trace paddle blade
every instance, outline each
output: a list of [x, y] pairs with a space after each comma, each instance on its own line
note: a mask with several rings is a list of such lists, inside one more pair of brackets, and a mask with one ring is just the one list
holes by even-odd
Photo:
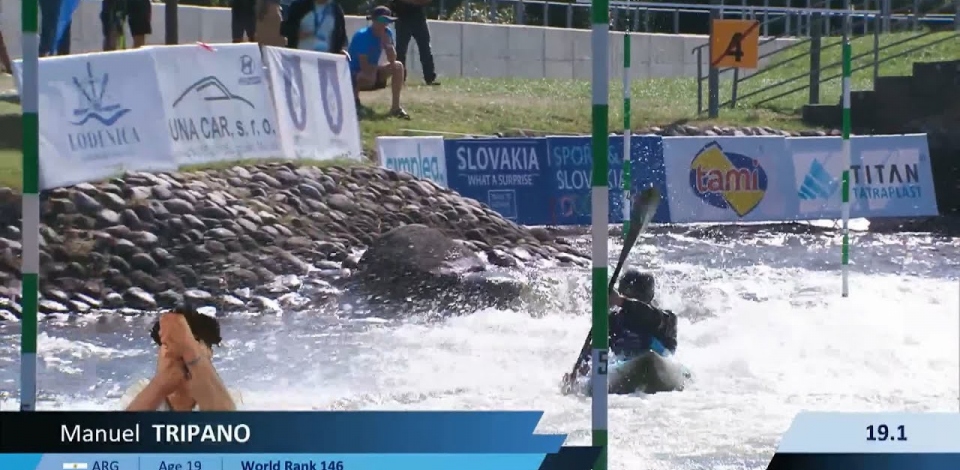
[[651, 187], [640, 192], [634, 198], [631, 214], [631, 220], [630, 229], [624, 240], [624, 244], [619, 257], [618, 262], [609, 283], [609, 291], [613, 289], [630, 251], [641, 233], [651, 221], [655, 214], [660, 202], [661, 193], [657, 188]]

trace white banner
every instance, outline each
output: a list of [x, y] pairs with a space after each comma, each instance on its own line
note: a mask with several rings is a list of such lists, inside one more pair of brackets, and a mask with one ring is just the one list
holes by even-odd
[[268, 66], [274, 101], [277, 111], [277, 120], [282, 149], [287, 158], [322, 160], [341, 158], [359, 159], [361, 155], [360, 135], [349, 67], [345, 56], [341, 55], [266, 46], [263, 50], [263, 56]]
[[770, 136], [763, 137], [663, 137], [663, 154], [671, 220], [675, 223], [702, 222], [773, 221], [782, 219], [788, 214], [793, 215], [795, 208], [794, 171], [784, 137]]
[[[171, 146], [166, 134], [157, 130], [165, 127], [162, 101], [152, 58], [148, 49], [52, 57], [41, 60], [39, 66], [39, 97], [38, 110], [40, 118], [40, 183], [42, 190], [103, 179], [128, 171], [174, 171], [177, 167], [171, 156]], [[22, 65], [18, 60], [14, 67], [19, 77]]]
[[153, 55], [166, 117], [165, 130], [170, 138], [174, 160], [181, 165], [203, 164], [217, 161], [274, 158], [281, 157], [274, 110], [267, 85], [258, 46], [254, 43], [241, 44], [217, 44], [209, 49], [196, 45], [151, 47], [147, 50]]
[[442, 187], [448, 187], [447, 178], [447, 170], [445, 157], [444, 138], [431, 136], [429, 137], [377, 137], [377, 144], [378, 154], [383, 167], [397, 171], [407, 172], [419, 178], [431, 180]]

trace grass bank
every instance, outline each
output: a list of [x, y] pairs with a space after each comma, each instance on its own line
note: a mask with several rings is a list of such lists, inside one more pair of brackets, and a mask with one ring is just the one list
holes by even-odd
[[[392, 119], [382, 115], [389, 107], [389, 92], [385, 90], [362, 94], [362, 100], [380, 114], [361, 122], [363, 145], [368, 154], [373, 154], [375, 137], [379, 135], [423, 135], [440, 132], [481, 135], [535, 133], [589, 133], [591, 128], [590, 83], [582, 80], [468, 79], [445, 77], [440, 87], [427, 87], [412, 78], [403, 96], [404, 105], [413, 118], [409, 121]], [[761, 126], [793, 130], [805, 127], [799, 120], [799, 112], [807, 97], [806, 91], [793, 94], [761, 106], [751, 106], [750, 100], [740, 103], [736, 109], [722, 109], [718, 120], [711, 122], [696, 116], [697, 81], [692, 78], [635, 80], [632, 85], [633, 103], [631, 117], [634, 129], [673, 123]], [[19, 106], [0, 102], [0, 185], [19, 188], [21, 135]], [[772, 63], [786, 63], [741, 84], [739, 93], [744, 94], [798, 75], [809, 74], [808, 47], [801, 46], [775, 57]], [[960, 59], [960, 42], [947, 41], [883, 63], [879, 75], [910, 75], [913, 62]], [[622, 119], [620, 77], [613, 77], [610, 92], [610, 130], [620, 130]], [[934, 42], [953, 33], [939, 33], [918, 41], [885, 49], [882, 55], [892, 55], [907, 49]], [[837, 103], [840, 97], [840, 81], [836, 80], [822, 84], [821, 95], [823, 103]], [[856, 71], [853, 77], [853, 90], [871, 89], [873, 68]], [[853, 41], [854, 56], [873, 49], [873, 37], [863, 37]], [[827, 65], [840, 61], [840, 47], [829, 47], [824, 52], [821, 63]], [[881, 38], [881, 47], [898, 42], [917, 33], [888, 34]], [[728, 80], [721, 83], [721, 101], [726, 100], [731, 88]], [[824, 72], [824, 77], [840, 72], [837, 66]], [[872, 56], [858, 60], [853, 66], [872, 60]], [[806, 81], [798, 80], [787, 87], [801, 86]], [[825, 44], [835, 44], [836, 39], [825, 39]]]

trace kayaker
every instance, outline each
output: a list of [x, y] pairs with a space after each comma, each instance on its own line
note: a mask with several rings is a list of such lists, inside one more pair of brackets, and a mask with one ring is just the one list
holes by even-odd
[[199, 312], [194, 308], [180, 307], [162, 315], [152, 326], [151, 337], [158, 348], [157, 368], [154, 376], [150, 381], [143, 380], [133, 386], [124, 397], [126, 411], [236, 411], [236, 400], [223, 384], [212, 362], [212, 347], [222, 342], [218, 319]]
[[[609, 301], [612, 311], [609, 317], [610, 351], [621, 358], [629, 358], [643, 354], [651, 350], [662, 356], [668, 356], [675, 353], [677, 346], [677, 317], [673, 312], [657, 307], [654, 302], [656, 283], [653, 275], [631, 268], [626, 271], [619, 282], [617, 289], [609, 294]], [[582, 357], [582, 365], [578, 372], [581, 377], [589, 374], [589, 349], [586, 357]]]
[[651, 350], [663, 356], [675, 354], [677, 346], [677, 317], [673, 312], [657, 307], [654, 302], [656, 283], [653, 275], [630, 268], [620, 280], [617, 291], [610, 293], [610, 306], [619, 308], [610, 315], [610, 339], [611, 349], [619, 356], [631, 356]]

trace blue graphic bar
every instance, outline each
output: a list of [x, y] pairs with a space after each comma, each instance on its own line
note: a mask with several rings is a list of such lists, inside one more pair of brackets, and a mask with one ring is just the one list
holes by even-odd
[[543, 412], [397, 412], [305, 412], [183, 413], [55, 412], [33, 413], [0, 412], [0, 429], [30, 429], [31, 432], [0, 432], [0, 453], [126, 453], [135, 454], [158, 453], [299, 453], [506, 454], [547, 454], [557, 452], [565, 439], [564, 435], [533, 434]]
[[0, 455], [0, 468], [7, 470], [383, 470], [487, 470], [491, 468], [501, 470], [586, 470], [591, 468], [599, 454], [599, 449], [590, 447], [565, 447], [553, 454], [344, 454], [339, 453], [323, 454], [123, 454], [24, 454]]

